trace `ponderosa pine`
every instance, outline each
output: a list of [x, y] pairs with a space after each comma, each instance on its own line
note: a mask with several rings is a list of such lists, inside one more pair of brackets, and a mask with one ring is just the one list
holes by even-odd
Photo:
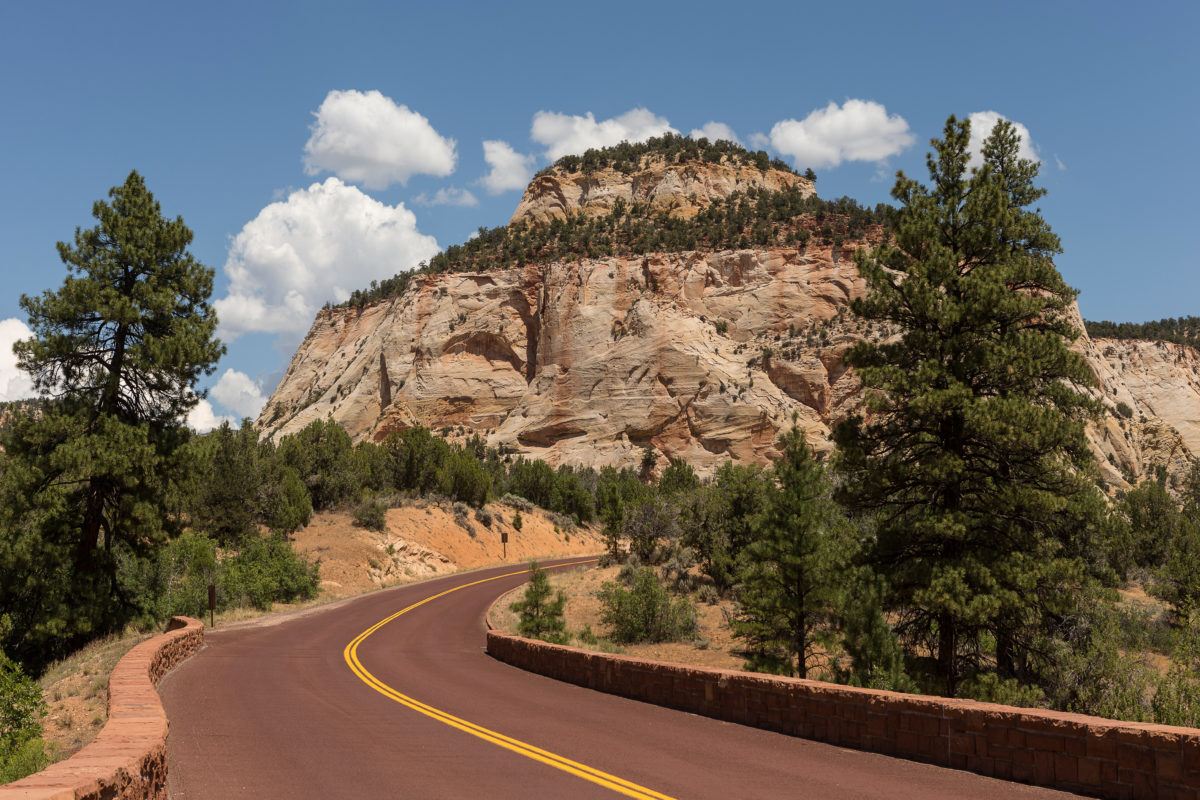
[[187, 252], [193, 235], [181, 218], [167, 219], [139, 173], [135, 172], [92, 207], [97, 226], [76, 231], [73, 244], [57, 244], [68, 274], [59, 290], [20, 298], [34, 336], [15, 345], [20, 367], [29, 372], [46, 400], [35, 412], [16, 419], [5, 437], [3, 545], [0, 549], [0, 607], [13, 610], [13, 633], [4, 644], [17, 659], [36, 668], [90, 637], [120, 626], [135, 613], [118, 580], [119, 559], [149, 555], [177, 526], [166, 507], [181, 466], [180, 450], [189, 435], [183, 419], [199, 400], [195, 382], [212, 371], [224, 348], [214, 336], [217, 320], [210, 303], [214, 273]]
[[853, 308], [867, 321], [884, 323], [896, 336], [859, 343], [847, 356], [865, 385], [866, 414], [848, 419], [836, 429], [841, 500], [877, 521], [877, 539], [872, 556], [878, 570], [889, 577], [888, 605], [911, 652], [933, 656], [932, 672], [944, 693], [955, 696], [964, 677], [993, 670], [1028, 682], [1049, 649], [1046, 638], [1068, 613], [1087, 572], [1084, 562], [1101, 504], [1088, 475], [1093, 462], [1084, 437], [1084, 424], [1097, 407], [1082, 389], [1095, 381], [1084, 359], [1069, 347], [1079, 334], [1073, 314], [1074, 293], [1053, 264], [1061, 242], [1032, 204], [1045, 194], [1035, 183], [1039, 165], [1019, 157], [1019, 136], [1012, 125], [1001, 120], [984, 142], [979, 166], [971, 169], [970, 124], [951, 117], [928, 159], [929, 186], [899, 173], [891, 195], [901, 204], [890, 240], [857, 259], [869, 291]]

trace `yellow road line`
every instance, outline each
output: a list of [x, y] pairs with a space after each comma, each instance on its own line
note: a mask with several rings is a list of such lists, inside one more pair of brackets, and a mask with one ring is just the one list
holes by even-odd
[[[357, 648], [369, 637], [385, 625], [410, 611], [455, 591], [500, 579], [528, 573], [528, 568], [462, 584], [432, 595], [410, 605], [379, 621], [361, 633], [346, 646], [343, 653], [345, 661], [356, 676], [373, 689], [396, 702], [440, 722], [523, 756], [571, 774], [626, 796], [643, 800], [674, 800], [668, 796], [618, 777], [483, 727], [419, 701], [398, 691], [384, 683], [367, 670], [358, 658]], [[593, 563], [595, 558], [557, 565], [553, 569]]]

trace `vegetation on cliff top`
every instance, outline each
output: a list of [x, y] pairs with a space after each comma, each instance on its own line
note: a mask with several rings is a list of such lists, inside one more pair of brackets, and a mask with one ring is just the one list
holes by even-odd
[[1140, 323], [1101, 321], [1085, 321], [1088, 334], [1094, 338], [1105, 338], [1133, 340], [1166, 341], [1194, 347], [1200, 347], [1200, 317], [1194, 316], [1178, 317]]
[[[706, 138], [695, 139], [677, 134], [668, 133], [636, 144], [626, 141], [610, 147], [589, 149], [581, 155], [566, 155], [537, 173], [536, 178], [558, 171], [587, 174], [609, 168], [628, 174], [642, 168], [646, 156], [656, 156], [668, 163], [680, 164], [690, 162], [756, 167], [764, 172], [774, 169], [798, 175], [786, 162], [772, 158], [764, 151], [750, 151], [738, 144], [725, 140], [710, 141]], [[804, 177], [815, 182], [816, 175], [809, 169]]]
[[656, 253], [776, 246], [804, 247], [809, 243], [834, 244], [878, 236], [890, 224], [895, 209], [883, 203], [870, 210], [847, 197], [828, 201], [794, 188], [777, 191], [761, 189], [739, 192], [714, 202], [691, 218], [674, 217], [665, 211], [651, 210], [647, 204], [617, 201], [609, 214], [593, 218], [583, 214], [536, 224], [516, 224], [488, 229], [480, 228], [477, 235], [463, 244], [450, 246], [414, 271], [403, 273], [354, 292], [344, 306], [360, 307], [405, 293], [415, 275], [483, 271], [522, 266], [531, 263]]

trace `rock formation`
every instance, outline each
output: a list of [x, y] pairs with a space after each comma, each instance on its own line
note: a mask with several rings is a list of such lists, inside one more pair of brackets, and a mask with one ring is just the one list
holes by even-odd
[[531, 182], [509, 223], [539, 223], [581, 212], [592, 217], [607, 214], [618, 200], [647, 203], [652, 209], [683, 217], [693, 215], [716, 199], [726, 197], [736, 192], [759, 188], [777, 191], [788, 188], [798, 188], [808, 195], [814, 192], [812, 182], [787, 170], [776, 168], [761, 169], [751, 164], [670, 163], [662, 157], [643, 158], [639, 169], [627, 173], [611, 167], [585, 173], [554, 166], [541, 173]]
[[[534, 263], [503, 269], [418, 276], [404, 294], [359, 308], [341, 307], [321, 311], [260, 417], [259, 425], [269, 437], [294, 432], [316, 419], [332, 416], [357, 439], [381, 439], [393, 430], [421, 423], [454, 437], [480, 433], [490, 445], [543, 458], [554, 464], [638, 466], [644, 448], [685, 459], [706, 474], [726, 459], [763, 464], [775, 454], [775, 439], [795, 421], [819, 450], [828, 450], [831, 427], [858, 404], [859, 383], [843, 361], [847, 349], [860, 338], [886, 335], [850, 315], [847, 305], [866, 288], [851, 258], [828, 244], [661, 253]], [[1200, 446], [1200, 353], [1188, 347], [1148, 342], [1089, 340], [1085, 335], [1077, 344], [1095, 371], [1106, 412], [1088, 431], [1106, 483], [1120, 488], [1160, 463], [1176, 475]], [[614, 170], [572, 175], [557, 168], [533, 180], [513, 219], [546, 220], [561, 214], [606, 212], [616, 198], [637, 198], [678, 214], [749, 185], [790, 186], [811, 192], [811, 184], [790, 172], [719, 165], [652, 163], [633, 175]]]

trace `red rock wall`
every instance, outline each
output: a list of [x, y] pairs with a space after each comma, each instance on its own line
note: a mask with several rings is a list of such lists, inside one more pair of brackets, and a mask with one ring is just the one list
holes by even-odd
[[813, 681], [669, 664], [593, 652], [526, 639], [490, 630], [487, 637], [487, 652], [500, 661], [556, 679], [608, 693], [728, 721], [858, 749], [907, 758], [1010, 780], [1113, 798], [1200, 798], [1200, 729], [1122, 722], [1074, 714], [850, 687]]
[[166, 741], [168, 722], [155, 687], [165, 674], [203, 646], [203, 624], [189, 617], [174, 617], [169, 624], [167, 631], [135, 646], [116, 664], [109, 681], [108, 722], [93, 741], [71, 757], [23, 779], [0, 787], [0, 800], [138, 800], [167, 798]]

